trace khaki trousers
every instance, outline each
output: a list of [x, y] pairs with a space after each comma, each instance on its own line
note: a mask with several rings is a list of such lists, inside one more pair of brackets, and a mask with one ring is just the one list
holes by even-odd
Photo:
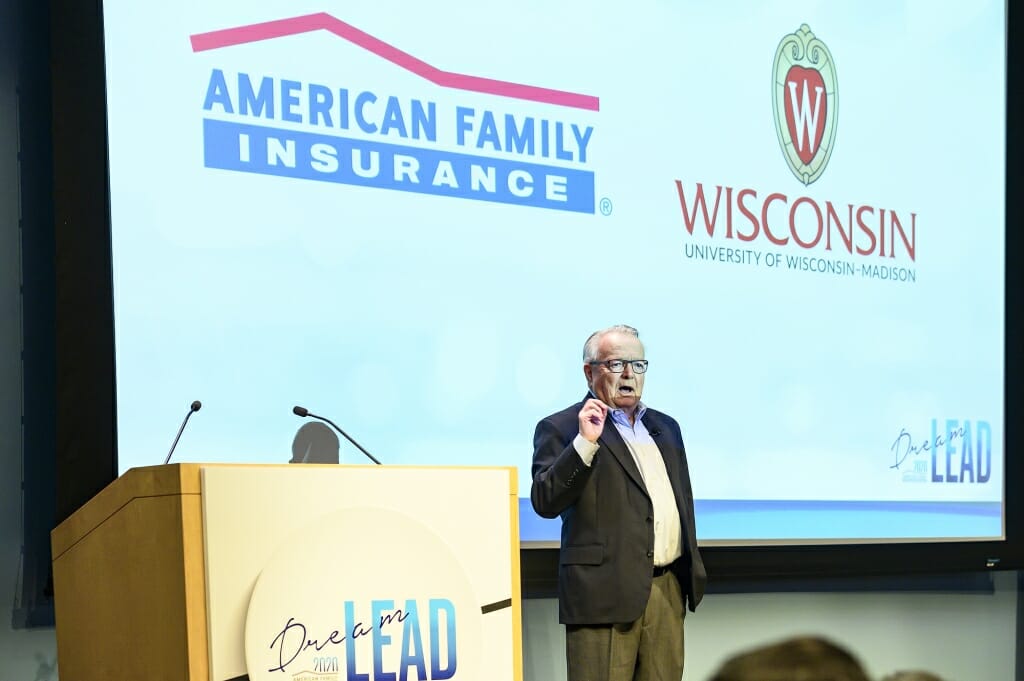
[[683, 672], [684, 654], [684, 601], [679, 583], [675, 575], [669, 572], [653, 579], [651, 593], [645, 611], [639, 619], [631, 623], [599, 626], [566, 625], [567, 681], [680, 681]]

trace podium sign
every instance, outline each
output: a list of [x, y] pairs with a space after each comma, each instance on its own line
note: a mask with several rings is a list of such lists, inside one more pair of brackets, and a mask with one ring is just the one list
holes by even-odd
[[212, 681], [246, 678], [256, 681], [386, 681], [413, 680], [519, 681], [521, 677], [521, 631], [516, 484], [514, 468], [451, 468], [305, 465], [278, 467], [206, 467], [201, 470], [206, 567], [209, 665]]

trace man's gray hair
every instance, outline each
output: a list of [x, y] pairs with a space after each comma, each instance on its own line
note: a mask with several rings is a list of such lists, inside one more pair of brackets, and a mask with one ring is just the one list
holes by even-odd
[[610, 333], [621, 333], [638, 338], [639, 334], [636, 328], [626, 325], [621, 324], [611, 326], [593, 333], [586, 341], [583, 350], [583, 359], [584, 363], [595, 361], [597, 357], [599, 343], [602, 337]]

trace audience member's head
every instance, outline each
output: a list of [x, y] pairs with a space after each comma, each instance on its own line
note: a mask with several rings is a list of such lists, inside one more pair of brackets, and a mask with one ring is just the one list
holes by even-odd
[[830, 641], [817, 637], [806, 636], [794, 638], [742, 652], [728, 659], [709, 681], [869, 681], [865, 671], [852, 653]]
[[292, 444], [292, 457], [289, 463], [339, 463], [339, 441], [337, 436], [324, 424], [317, 422], [310, 422], [301, 426], [298, 430]]
[[944, 681], [939, 676], [923, 670], [907, 670], [905, 671], [898, 671], [884, 677], [881, 681]]

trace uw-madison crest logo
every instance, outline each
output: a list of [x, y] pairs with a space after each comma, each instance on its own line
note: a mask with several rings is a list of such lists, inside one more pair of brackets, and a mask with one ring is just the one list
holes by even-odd
[[776, 130], [783, 153], [792, 172], [804, 185], [809, 185], [821, 176], [829, 160], [835, 140], [837, 123], [837, 79], [834, 61], [826, 45], [811, 32], [805, 23], [795, 33], [787, 35], [781, 40], [775, 56], [773, 70], [773, 108]]

